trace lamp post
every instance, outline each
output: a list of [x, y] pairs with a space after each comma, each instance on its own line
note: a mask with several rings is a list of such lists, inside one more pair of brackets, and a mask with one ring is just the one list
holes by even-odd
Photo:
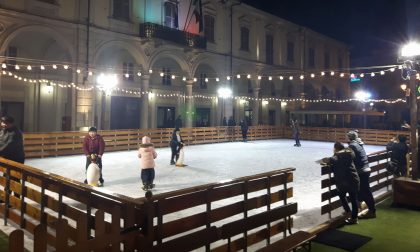
[[368, 92], [362, 90], [355, 92], [355, 98], [361, 101], [363, 106], [363, 110], [362, 108], [363, 114], [363, 127], [366, 128], [366, 111], [365, 104], [368, 98], [369, 99], [371, 96], [372, 95]]
[[222, 110], [221, 116], [222, 124], [224, 119], [223, 118], [226, 113], [225, 108], [225, 99], [232, 96], [232, 90], [230, 88], [226, 87], [220, 87], [218, 90], [218, 96], [222, 98], [222, 106], [221, 110]]
[[416, 74], [420, 58], [420, 44], [412, 42], [404, 46], [401, 51], [401, 56], [400, 60], [404, 60], [403, 71], [403, 78], [409, 81], [410, 97], [410, 135], [411, 155], [412, 177], [414, 180], [418, 179], [418, 159], [417, 161], [418, 153], [418, 147], [417, 110], [416, 78]]
[[[107, 74], [101, 73], [97, 78], [97, 83], [99, 88], [103, 90], [103, 92], [101, 100], [100, 123], [101, 123], [100, 128], [102, 129], [106, 128], [104, 127], [105, 121], [105, 109], [106, 111], [105, 103], [106, 95], [110, 95], [112, 91], [112, 90], [118, 83], [118, 79], [116, 74]], [[95, 104], [95, 112], [96, 110], [96, 102]]]

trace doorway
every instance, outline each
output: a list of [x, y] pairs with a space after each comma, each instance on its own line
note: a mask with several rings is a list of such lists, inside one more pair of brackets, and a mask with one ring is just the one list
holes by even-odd
[[157, 112], [157, 128], [174, 128], [175, 120], [175, 107], [158, 107]]
[[111, 99], [111, 129], [138, 129], [140, 126], [140, 99], [132, 97], [126, 97], [112, 96]]

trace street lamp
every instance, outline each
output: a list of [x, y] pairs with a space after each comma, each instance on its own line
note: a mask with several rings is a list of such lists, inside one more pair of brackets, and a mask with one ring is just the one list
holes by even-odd
[[361, 91], [357, 91], [354, 95], [357, 100], [361, 101], [363, 105], [363, 110], [362, 108], [363, 114], [363, 127], [366, 128], [366, 112], [365, 103], [371, 96], [372, 95], [368, 92], [363, 90], [359, 90]]
[[402, 47], [401, 52], [401, 56], [398, 61], [404, 61], [402, 76], [404, 80], [409, 80], [410, 98], [410, 141], [412, 156], [411, 154], [412, 173], [412, 177], [415, 181], [418, 177], [418, 164], [417, 160], [418, 154], [418, 147], [417, 110], [416, 80], [416, 75], [420, 58], [420, 45], [416, 42], [411, 42]]
[[226, 87], [220, 87], [218, 90], [218, 96], [222, 98], [222, 110], [221, 117], [222, 123], [221, 122], [222, 126], [224, 122], [225, 108], [225, 98], [231, 97], [232, 93], [232, 90], [230, 88]]

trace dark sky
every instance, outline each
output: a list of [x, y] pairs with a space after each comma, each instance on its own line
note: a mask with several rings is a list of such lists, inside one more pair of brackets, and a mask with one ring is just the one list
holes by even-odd
[[392, 64], [396, 64], [399, 48], [406, 40], [406, 18], [404, 0], [303, 0], [243, 0], [243, 2], [264, 10], [300, 25], [308, 27], [316, 31], [346, 43], [350, 46], [351, 60], [351, 66], [374, 66]]

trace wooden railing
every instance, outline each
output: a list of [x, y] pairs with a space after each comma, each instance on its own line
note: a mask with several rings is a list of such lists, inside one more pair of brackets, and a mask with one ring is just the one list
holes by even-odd
[[[59, 251], [88, 251], [113, 247], [113, 251], [120, 251], [120, 246], [125, 251], [180, 251], [186, 251], [201, 248], [211, 251], [244, 250], [260, 241], [270, 245], [272, 240], [287, 236], [293, 224], [291, 216], [297, 212], [297, 203], [290, 202], [294, 189], [289, 185], [293, 180], [293, 168], [288, 168], [218, 183], [209, 184], [153, 196], [149, 193], [147, 198], [134, 199], [124, 196], [108, 192], [102, 188], [96, 189], [72, 180], [5, 159], [0, 158], [0, 171], [5, 175], [0, 177], [0, 198], [4, 203], [0, 207], [4, 223], [13, 222], [34, 235], [34, 245], [42, 252], [48, 245]], [[22, 231], [16, 231], [10, 237], [11, 251], [22, 251]]]
[[[369, 179], [372, 192], [377, 192], [381, 191], [383, 193], [375, 195], [381, 198], [385, 195], [389, 195], [391, 192], [391, 188], [393, 177], [386, 169], [387, 162], [389, 158], [389, 154], [385, 151], [380, 151], [368, 155], [369, 164], [371, 169], [371, 175]], [[341, 202], [338, 198], [337, 190], [335, 187], [335, 181], [330, 166], [321, 166], [321, 175], [324, 177], [321, 181], [321, 187], [323, 191], [321, 195], [321, 201], [326, 202], [321, 208], [321, 215], [328, 214], [331, 219], [333, 210], [341, 207]]]
[[[82, 145], [83, 137], [87, 134], [82, 132], [55, 132], [51, 133], [24, 133], [24, 141], [26, 157], [30, 158], [56, 156], [80, 154], [82, 151]], [[120, 130], [98, 131], [104, 137], [106, 144], [106, 151], [116, 151], [137, 149], [144, 135], [150, 134], [152, 141], [156, 147], [167, 147], [171, 138], [173, 129], [133, 129], [131, 130]], [[232, 127], [213, 127], [181, 128], [181, 134], [187, 145], [217, 143], [243, 140], [239, 126]], [[346, 133], [351, 129], [341, 128], [318, 128], [302, 127], [301, 139], [305, 140], [328, 141], [346, 141]], [[282, 126], [266, 126], [253, 126], [249, 127], [248, 140], [256, 140], [286, 138], [291, 138], [292, 132], [290, 127]], [[405, 134], [409, 136], [408, 132], [404, 131], [372, 130], [359, 130], [360, 136], [366, 144], [381, 145], [385, 145], [390, 139], [398, 134]]]

